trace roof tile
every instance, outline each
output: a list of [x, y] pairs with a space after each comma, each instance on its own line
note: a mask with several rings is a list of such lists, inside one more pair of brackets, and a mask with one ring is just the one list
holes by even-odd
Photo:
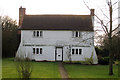
[[25, 15], [24, 17], [23, 24], [21, 28], [21, 30], [39, 30], [37, 29], [42, 30], [72, 30], [87, 31], [93, 31], [92, 20], [91, 15]]

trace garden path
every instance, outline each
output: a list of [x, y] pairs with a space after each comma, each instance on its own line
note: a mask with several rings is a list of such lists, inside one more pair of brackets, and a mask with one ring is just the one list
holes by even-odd
[[62, 79], [63, 80], [70, 80], [68, 76], [67, 71], [66, 71], [62, 62], [57, 63], [59, 64], [59, 71], [61, 75]]

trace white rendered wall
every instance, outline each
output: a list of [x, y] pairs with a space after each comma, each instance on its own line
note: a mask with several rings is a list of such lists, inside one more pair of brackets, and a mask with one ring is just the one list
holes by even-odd
[[[82, 49], [82, 52], [81, 55], [76, 55], [76, 54], [72, 55], [72, 53], [71, 53], [72, 51], [70, 53], [71, 54], [71, 61], [85, 61], [85, 58], [90, 58], [92, 56], [93, 57], [93, 64], [97, 64], [98, 62], [97, 56], [95, 50], [93, 46], [90, 46], [90, 47], [72, 47], [71, 50], [73, 49]], [[63, 54], [64, 57], [63, 58], [64, 61], [69, 61], [68, 55], [66, 54], [67, 53], [67, 48], [68, 46], [66, 46], [63, 51], [64, 51], [64, 54]], [[92, 55], [93, 55], [93, 56]]]
[[[18, 56], [22, 55], [20, 54], [22, 53], [20, 52], [19, 51], [22, 51], [24, 57], [28, 57], [32, 59], [35, 59], [37, 61], [41, 61], [45, 60], [50, 61], [55, 61], [55, 48], [60, 46], [61, 47], [62, 45], [63, 49], [63, 61], [67, 61], [69, 60], [68, 55], [68, 53], [72, 54], [71, 53], [69, 50], [70, 47], [68, 46], [71, 46], [71, 48], [78, 48], [78, 47], [82, 49], [82, 54], [80, 55], [73, 55], [71, 56], [72, 60], [73, 61], [84, 61], [86, 57], [87, 58], [90, 58], [92, 54], [93, 51], [94, 59], [94, 64], [97, 64], [97, 56], [93, 46], [94, 40], [94, 32], [82, 31], [81, 34], [82, 36], [79, 38], [73, 38], [72, 35], [72, 31], [51, 31], [43, 30], [43, 37], [33, 37], [33, 30], [22, 30], [21, 33], [21, 43], [19, 49], [18, 49], [19, 54], [18, 52], [17, 57]], [[43, 50], [43, 54], [33, 54], [32, 51], [33, 53], [33, 48], [42, 48]]]
[[[27, 54], [29, 54], [33, 57], [31, 58], [34, 59], [37, 61], [44, 61], [42, 60], [51, 61], [55, 61], [55, 50], [54, 46], [44, 46], [36, 47], [38, 46], [33, 47], [29, 46], [29, 48], [27, 45], [26, 49], [27, 47], [26, 52], [30, 52]], [[35, 54], [31, 53], [34, 51], [32, 51], [33, 49], [31, 48], [42, 48], [42, 54]]]
[[85, 45], [91, 45], [89, 44], [93, 45], [94, 39], [93, 40], [94, 32], [88, 32], [86, 31], [82, 32], [82, 36], [79, 38], [73, 38], [72, 35], [72, 31], [45, 31], [47, 30], [43, 31], [43, 37], [33, 37], [33, 30], [22, 30], [21, 33], [21, 39], [23, 40], [21, 40], [24, 45], [31, 44], [31, 43], [35, 45], [62, 45], [60, 46], [64, 45], [62, 46], [67, 45], [82, 45], [80, 46]]

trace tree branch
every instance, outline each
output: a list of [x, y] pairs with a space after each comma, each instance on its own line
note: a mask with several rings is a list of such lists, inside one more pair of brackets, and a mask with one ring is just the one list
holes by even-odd
[[113, 6], [119, 2], [120, 0], [119, 0], [114, 3], [113, 3], [112, 7]]
[[109, 18], [102, 10], [101, 8], [101, 11], [106, 18], [109, 19]]
[[120, 23], [113, 31], [112, 29], [112, 32], [116, 30], [120, 27]]
[[[103, 20], [101, 20], [95, 13], [94, 15], [100, 22], [105, 33], [109, 34], [107, 33], [110, 33], [108, 31], [107, 26], [104, 25]], [[89, 6], [86, 4], [84, 0], [83, 1], [84, 3], [89, 10], [90, 10]], [[103, 28], [103, 27], [104, 27], [105, 28]]]

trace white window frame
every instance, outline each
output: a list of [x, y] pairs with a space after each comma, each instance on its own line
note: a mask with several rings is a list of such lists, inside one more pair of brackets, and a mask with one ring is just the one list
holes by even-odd
[[34, 52], [34, 51], [31, 52], [34, 53], [32, 54], [37, 54], [37, 48], [38, 50], [38, 54], [44, 54], [43, 53], [43, 48], [42, 48], [35, 47], [31, 49], [34, 50], [35, 48], [35, 53]]
[[[72, 33], [72, 37], [75, 38], [80, 38], [81, 36], [81, 32], [79, 31], [73, 31]], [[76, 32], [77, 34], [79, 36], [76, 36]]]
[[41, 31], [37, 30], [34, 30], [33, 33], [33, 37], [43, 37], [43, 31], [39, 30]]
[[[71, 53], [73, 56], [75, 53], [75, 49], [72, 48]], [[73, 52], [74, 50], [74, 54]]]
[[[79, 53], [78, 54], [81, 55], [82, 55], [82, 49], [81, 48], [77, 50], [79, 50]], [[80, 50], [81, 50], [81, 54], [80, 54]]]
[[[71, 55], [77, 55], [82, 55], [82, 49], [81, 48], [76, 48], [71, 48]], [[74, 54], [72, 52], [73, 49], [74, 49]], [[81, 49], [81, 54], [79, 54], [80, 52], [79, 53], [80, 50]], [[78, 54], [76, 54], [76, 53], [78, 49]]]

